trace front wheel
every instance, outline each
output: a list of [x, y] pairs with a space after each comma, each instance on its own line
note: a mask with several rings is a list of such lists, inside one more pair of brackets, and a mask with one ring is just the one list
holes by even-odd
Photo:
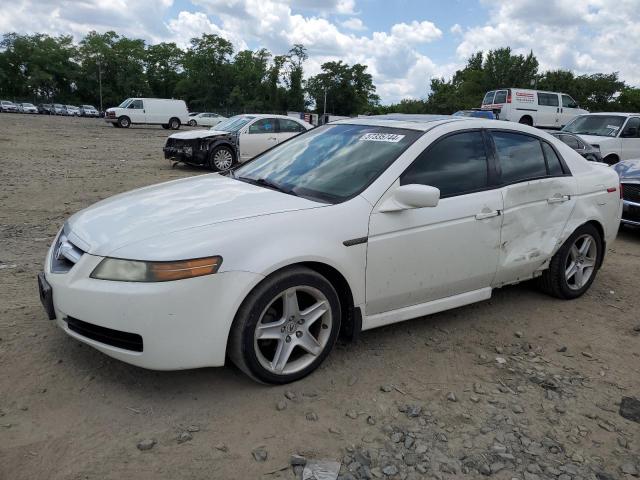
[[339, 298], [334, 288], [326, 278], [313, 270], [303, 267], [294, 267], [274, 274], [266, 279], [247, 297], [236, 315], [230, 334], [228, 350], [231, 359], [242, 371], [257, 381], [274, 384], [283, 384], [298, 380], [315, 370], [329, 354], [337, 338], [341, 319]]
[[571, 299], [579, 297], [587, 291], [595, 279], [598, 270], [602, 262], [603, 250], [603, 240], [598, 230], [592, 224], [587, 224], [578, 228], [567, 240], [553, 257], [548, 268], [539, 279], [539, 285], [544, 292], [562, 299]]
[[196, 120], [191, 120], [188, 122], [189, 126], [194, 127], [198, 124], [197, 123]]
[[234, 160], [234, 156], [233, 152], [229, 147], [225, 146], [221, 146], [214, 149], [210, 154], [208, 161], [208, 165], [210, 169], [218, 171], [225, 171], [229, 169], [233, 166]]
[[117, 122], [120, 128], [129, 128], [131, 123], [129, 118], [125, 116], [120, 116], [122, 117], [119, 117]]

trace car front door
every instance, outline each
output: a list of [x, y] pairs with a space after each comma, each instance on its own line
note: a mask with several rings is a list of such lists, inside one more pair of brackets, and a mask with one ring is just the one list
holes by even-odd
[[499, 264], [495, 282], [496, 286], [529, 278], [549, 260], [559, 245], [562, 233], [575, 205], [576, 182], [553, 147], [548, 143], [534, 136], [512, 131], [492, 131], [491, 135], [499, 165], [504, 205]]
[[582, 111], [577, 103], [571, 96], [564, 94], [561, 95], [562, 103], [560, 117], [560, 126], [562, 127], [568, 124], [571, 120], [577, 116], [582, 113]]
[[147, 123], [147, 116], [145, 110], [145, 106], [143, 100], [137, 99], [131, 102], [127, 107], [127, 117], [128, 115], [132, 123], [136, 123], [140, 124]]
[[621, 156], [620, 160], [624, 160], [640, 158], [640, 117], [630, 117], [620, 134], [621, 144]]
[[[499, 252], [502, 202], [500, 191], [492, 186], [494, 177], [488, 155], [485, 134], [479, 130], [452, 133], [436, 141], [420, 154], [376, 205], [370, 217], [366, 273], [366, 316], [422, 304], [447, 297], [488, 287], [495, 276]], [[440, 189], [441, 199], [436, 207], [417, 208], [391, 212], [380, 211], [386, 196], [401, 185], [408, 184], [429, 185]]]
[[252, 158], [266, 150], [278, 144], [277, 119], [273, 118], [261, 118], [254, 121], [249, 125], [243, 129], [240, 138], [240, 162], [246, 161]]

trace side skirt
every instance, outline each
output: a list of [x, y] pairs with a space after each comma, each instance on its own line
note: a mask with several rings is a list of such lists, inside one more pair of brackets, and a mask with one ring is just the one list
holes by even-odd
[[406, 320], [436, 313], [458, 307], [485, 300], [491, 298], [492, 288], [487, 287], [481, 289], [452, 296], [420, 304], [402, 308], [369, 316], [365, 316], [362, 322], [362, 331]]

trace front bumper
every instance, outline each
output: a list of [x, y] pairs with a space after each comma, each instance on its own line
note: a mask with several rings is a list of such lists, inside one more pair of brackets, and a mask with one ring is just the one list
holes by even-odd
[[[206, 164], [206, 155], [207, 151], [198, 150], [195, 146], [165, 146], [163, 149], [165, 159], [192, 164], [201, 165]], [[191, 147], [191, 150], [185, 150], [185, 147]]]
[[247, 272], [226, 272], [184, 280], [153, 283], [120, 282], [91, 279], [90, 274], [103, 257], [86, 254], [66, 273], [52, 273], [50, 269], [51, 250], [45, 262], [45, 277], [52, 290], [55, 319], [58, 326], [69, 335], [112, 357], [137, 366], [157, 370], [173, 370], [224, 365], [228, 334], [236, 312], [246, 295], [263, 277]]

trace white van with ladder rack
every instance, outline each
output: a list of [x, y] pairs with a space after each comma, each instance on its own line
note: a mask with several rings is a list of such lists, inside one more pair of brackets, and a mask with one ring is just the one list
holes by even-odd
[[512, 88], [506, 88], [487, 92], [482, 102], [481, 110], [492, 110], [499, 120], [512, 121], [536, 127], [553, 128], [561, 128], [577, 116], [589, 112], [579, 107], [576, 101], [569, 95], [564, 93]]

